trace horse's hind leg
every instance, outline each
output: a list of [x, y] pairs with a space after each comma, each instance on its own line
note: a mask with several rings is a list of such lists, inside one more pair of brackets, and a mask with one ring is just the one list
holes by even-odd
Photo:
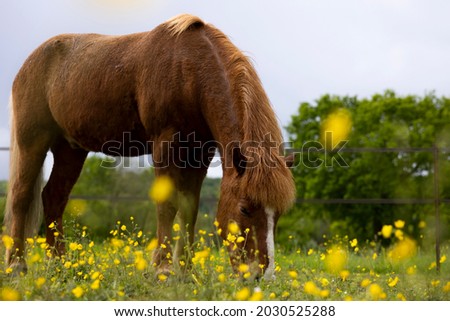
[[[65, 249], [64, 244], [62, 241], [63, 235], [62, 217], [68, 198], [73, 186], [77, 180], [81, 171], [88, 152], [84, 150], [72, 148], [66, 140], [60, 140], [51, 147], [54, 158], [54, 163], [49, 180], [44, 189], [42, 195], [46, 228], [46, 238], [47, 242], [56, 255], [60, 255], [64, 253]], [[53, 228], [48, 228], [52, 222], [56, 226]], [[54, 234], [57, 230], [58, 234]]]
[[10, 177], [8, 191], [8, 196], [5, 217], [5, 222], [7, 231], [14, 242], [13, 246], [6, 251], [6, 265], [13, 269], [15, 273], [26, 272], [27, 269], [24, 257], [25, 239], [28, 237], [32, 237], [39, 227], [41, 210], [41, 190], [42, 168], [49, 146], [50, 138], [43, 133], [38, 138], [25, 143], [29, 139], [23, 139], [23, 134], [18, 137], [18, 132], [15, 133], [13, 128], [10, 161]]

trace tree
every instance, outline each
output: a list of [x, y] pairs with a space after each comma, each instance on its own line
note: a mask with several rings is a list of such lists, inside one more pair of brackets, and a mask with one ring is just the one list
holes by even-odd
[[[429, 152], [396, 151], [392, 152], [344, 152], [341, 148], [393, 148], [416, 147], [430, 148], [436, 144], [442, 148], [450, 147], [450, 100], [446, 98], [438, 98], [432, 93], [421, 98], [416, 96], [397, 97], [393, 91], [387, 91], [383, 94], [378, 94], [368, 99], [324, 95], [313, 104], [302, 103], [287, 128], [289, 138], [295, 150], [304, 147], [321, 147], [324, 143], [321, 134], [321, 125], [328, 115], [339, 109], [344, 109], [350, 114], [352, 121], [352, 129], [347, 142], [343, 142], [333, 151], [309, 153], [309, 158], [303, 153], [294, 170], [298, 199], [428, 199], [433, 198], [433, 154]], [[295, 221], [302, 221], [297, 231], [306, 240], [310, 238], [320, 241], [322, 233], [348, 235], [362, 239], [373, 239], [384, 224], [391, 224], [396, 219], [403, 219], [410, 224], [411, 232], [417, 236], [419, 232], [416, 228], [419, 220], [426, 219], [432, 211], [431, 205], [343, 204], [297, 204], [290, 214], [281, 222], [280, 231], [283, 226], [295, 226]], [[441, 153], [441, 174], [450, 171], [446, 153]], [[442, 197], [449, 194], [450, 184], [442, 179], [441, 184]], [[303, 225], [307, 227], [306, 238], [302, 229]]]

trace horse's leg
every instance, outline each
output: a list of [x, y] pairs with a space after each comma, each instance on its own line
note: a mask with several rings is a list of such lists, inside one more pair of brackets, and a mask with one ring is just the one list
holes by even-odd
[[[46, 240], [50, 247], [56, 255], [61, 255], [65, 252], [64, 242], [62, 242], [63, 234], [62, 218], [65, 207], [68, 201], [68, 198], [73, 186], [77, 180], [81, 171], [88, 152], [81, 149], [73, 149], [66, 140], [60, 140], [51, 148], [54, 158], [54, 162], [50, 177], [43, 191], [42, 195], [46, 227]], [[55, 224], [55, 228], [48, 228], [51, 223]], [[56, 230], [58, 233], [56, 238], [55, 234]]]
[[27, 272], [27, 266], [24, 258], [25, 238], [34, 236], [40, 224], [41, 207], [42, 169], [50, 143], [50, 136], [45, 133], [43, 133], [34, 139], [27, 137], [26, 131], [22, 132], [15, 132], [15, 126], [13, 126], [10, 160], [10, 177], [5, 217], [6, 231], [14, 242], [12, 247], [7, 249], [5, 261], [6, 265], [13, 269], [14, 273]]
[[[172, 251], [171, 246], [171, 239], [173, 222], [177, 212], [178, 204], [176, 186], [175, 184], [175, 190], [169, 198], [163, 202], [157, 204], [157, 231], [158, 247], [153, 254], [153, 264], [157, 267], [157, 273], [167, 274], [172, 270], [170, 265]], [[174, 184], [175, 182], [174, 176], [168, 168], [162, 169], [156, 168], [155, 171], [156, 180], [163, 175], [168, 176]]]
[[181, 175], [182, 179], [179, 185], [178, 196], [179, 203], [177, 217], [177, 222], [179, 223], [180, 229], [174, 252], [174, 262], [178, 263], [182, 260], [185, 264], [189, 264], [191, 256], [192, 246], [194, 241], [195, 229], [195, 225], [198, 213], [200, 191], [202, 183], [207, 171], [204, 167], [197, 169], [183, 169]]

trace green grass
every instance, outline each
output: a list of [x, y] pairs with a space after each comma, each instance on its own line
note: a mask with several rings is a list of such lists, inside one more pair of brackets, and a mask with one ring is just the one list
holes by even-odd
[[[0, 299], [37, 300], [239, 300], [394, 300], [450, 300], [450, 268], [446, 259], [449, 254], [448, 247], [443, 246], [441, 272], [437, 273], [432, 265], [435, 260], [433, 252], [418, 248], [399, 259], [392, 258], [392, 249], [380, 249], [379, 244], [367, 242], [360, 248], [346, 237], [342, 238], [336, 237], [314, 249], [286, 251], [278, 250], [276, 258], [276, 278], [272, 280], [251, 281], [245, 273], [245, 266], [241, 267], [244, 272], [237, 275], [232, 271], [225, 247], [217, 246], [218, 238], [215, 232], [199, 230], [194, 251], [197, 255], [187, 272], [176, 272], [168, 277], [156, 274], [156, 270], [150, 263], [151, 253], [155, 245], [151, 238], [142, 234], [132, 220], [127, 226], [119, 224], [108, 239], [96, 242], [91, 239], [87, 228], [73, 228], [67, 241], [67, 255], [62, 258], [47, 258], [47, 246], [43, 238], [28, 239], [27, 259], [29, 269], [27, 275], [15, 276], [6, 268], [0, 268]], [[4, 266], [3, 261], [5, 246], [1, 246], [0, 263]]]

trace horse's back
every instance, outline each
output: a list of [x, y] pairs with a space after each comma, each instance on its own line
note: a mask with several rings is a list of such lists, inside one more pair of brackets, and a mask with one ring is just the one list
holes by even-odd
[[[152, 140], [167, 128], [188, 132], [197, 131], [204, 136], [211, 136], [202, 116], [200, 92], [204, 86], [198, 82], [210, 82], [205, 78], [207, 74], [224, 76], [218, 72], [211, 72], [203, 67], [217, 59], [213, 49], [200, 30], [202, 26], [198, 21], [192, 21], [196, 28], [185, 26], [182, 33], [177, 29], [178, 35], [166, 24], [160, 25], [151, 31], [121, 36], [111, 36], [95, 34], [64, 34], [51, 38], [34, 51], [27, 60], [16, 78], [14, 89], [29, 98], [24, 107], [31, 112], [44, 114], [55, 123], [59, 131], [72, 143], [89, 150], [100, 151], [106, 141], [123, 141], [123, 133], [131, 133], [131, 139], [145, 142]], [[195, 121], [185, 122], [188, 118]], [[191, 28], [191, 32], [184, 32]]]

